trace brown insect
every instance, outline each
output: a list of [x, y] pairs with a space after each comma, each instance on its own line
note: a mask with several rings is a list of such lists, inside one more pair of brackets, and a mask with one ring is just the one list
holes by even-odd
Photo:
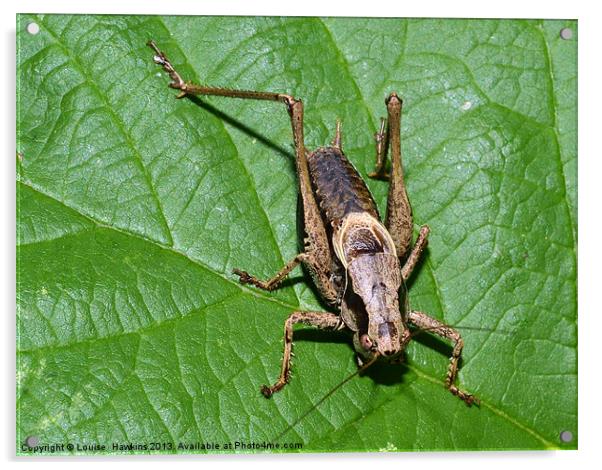
[[[412, 247], [413, 227], [411, 208], [404, 184], [400, 142], [400, 124], [402, 101], [395, 92], [385, 100], [388, 118], [381, 120], [380, 130], [376, 134], [376, 170], [369, 176], [389, 179], [389, 191], [386, 216], [383, 224], [372, 196], [365, 183], [343, 153], [339, 121], [332, 144], [308, 153], [305, 148], [303, 133], [303, 102], [287, 94], [230, 89], [197, 85], [184, 81], [164, 54], [152, 40], [148, 44], [155, 52], [154, 61], [163, 67], [171, 79], [170, 87], [179, 90], [178, 99], [190, 95], [210, 95], [246, 99], [278, 101], [286, 105], [292, 124], [304, 236], [304, 249], [269, 280], [261, 280], [242, 270], [233, 270], [243, 284], [250, 284], [267, 291], [275, 290], [296, 265], [302, 264], [308, 269], [321, 296], [337, 312], [295, 311], [286, 319], [284, 327], [284, 353], [279, 377], [272, 386], [261, 386], [261, 393], [269, 398], [289, 382], [294, 324], [300, 323], [328, 330], [350, 330], [353, 334], [353, 343], [363, 370], [380, 358], [391, 361], [399, 360], [412, 336], [409, 325], [428, 331], [452, 341], [454, 345], [445, 381], [446, 388], [470, 406], [477, 400], [474, 396], [458, 388], [455, 383], [464, 340], [457, 331], [422, 312], [409, 310], [399, 298], [399, 292], [412, 273], [427, 243], [429, 226], [423, 225]], [[386, 156], [389, 146], [392, 160], [390, 175], [385, 172]]]

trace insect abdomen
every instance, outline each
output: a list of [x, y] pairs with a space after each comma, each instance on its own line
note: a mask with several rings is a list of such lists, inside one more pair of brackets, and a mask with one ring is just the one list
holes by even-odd
[[378, 210], [370, 192], [363, 180], [341, 150], [335, 147], [324, 147], [316, 150], [308, 156], [308, 162], [313, 188], [317, 197], [317, 201], [327, 221], [333, 228], [338, 227], [345, 215], [354, 212], [366, 212], [379, 219]]

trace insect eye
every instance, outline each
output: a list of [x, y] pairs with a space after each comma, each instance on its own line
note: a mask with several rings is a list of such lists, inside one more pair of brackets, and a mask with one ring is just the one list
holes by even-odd
[[368, 335], [364, 334], [365, 335], [361, 335], [360, 339], [360, 343], [362, 347], [366, 350], [370, 350], [371, 349], [373, 344]]

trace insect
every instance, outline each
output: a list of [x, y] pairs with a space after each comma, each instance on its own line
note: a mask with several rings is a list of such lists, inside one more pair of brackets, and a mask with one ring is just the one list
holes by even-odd
[[[307, 268], [321, 296], [337, 312], [295, 311], [286, 319], [284, 327], [284, 352], [279, 376], [274, 384], [261, 386], [261, 393], [268, 398], [283, 388], [290, 380], [293, 334], [293, 326], [300, 323], [327, 330], [351, 330], [359, 365], [364, 369], [377, 360], [398, 361], [412, 337], [410, 326], [429, 331], [454, 343], [445, 381], [446, 388], [470, 406], [477, 401], [474, 396], [458, 388], [455, 383], [464, 340], [457, 331], [422, 312], [409, 310], [398, 294], [412, 273], [428, 242], [429, 226], [423, 225], [413, 246], [413, 225], [411, 208], [404, 184], [400, 139], [401, 100], [395, 92], [386, 98], [387, 118], [381, 120], [380, 130], [376, 133], [376, 168], [370, 177], [389, 179], [389, 190], [385, 220], [381, 221], [375, 202], [364, 181], [343, 153], [340, 120], [336, 124], [336, 132], [331, 145], [308, 152], [304, 146], [303, 102], [288, 94], [231, 89], [198, 85], [184, 81], [166, 56], [152, 40], [147, 44], [155, 51], [154, 61], [170, 75], [170, 87], [179, 90], [178, 99], [190, 95], [209, 95], [245, 99], [276, 101], [286, 105], [292, 126], [304, 238], [304, 249], [269, 280], [261, 280], [243, 270], [233, 270], [241, 282], [268, 291], [276, 289], [292, 270], [301, 263]], [[386, 155], [390, 147], [391, 171], [386, 173]]]

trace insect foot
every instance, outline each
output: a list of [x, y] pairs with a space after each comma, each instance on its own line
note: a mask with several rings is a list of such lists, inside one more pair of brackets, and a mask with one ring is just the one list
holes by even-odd
[[233, 269], [233, 274], [239, 276], [239, 282], [242, 284], [252, 284], [256, 285], [258, 284], [258, 280], [247, 272], [242, 270], [237, 269]]
[[473, 395], [463, 391], [459, 389], [454, 385], [449, 385], [451, 386], [447, 386], [448, 390], [453, 394], [465, 402], [467, 406], [471, 406], [474, 404], [478, 406], [480, 405], [480, 401]]
[[271, 398], [274, 392], [280, 390], [281, 387], [276, 390], [272, 387], [266, 385], [262, 385], [260, 389], [261, 393], [267, 398]]

